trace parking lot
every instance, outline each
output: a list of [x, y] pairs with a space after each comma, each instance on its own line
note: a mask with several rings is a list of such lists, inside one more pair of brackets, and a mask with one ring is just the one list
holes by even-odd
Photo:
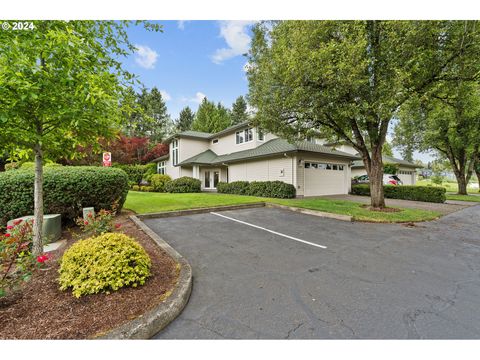
[[145, 223], [182, 254], [193, 266], [194, 283], [191, 298], [182, 314], [156, 337], [162, 339], [252, 338], [275, 339], [281, 338], [318, 339], [373, 338], [377, 339], [420, 338], [480, 338], [480, 224], [480, 206], [474, 206], [448, 215], [437, 221], [410, 226], [399, 224], [376, 224], [339, 221], [277, 209], [263, 208], [238, 210], [159, 219], [148, 219]]

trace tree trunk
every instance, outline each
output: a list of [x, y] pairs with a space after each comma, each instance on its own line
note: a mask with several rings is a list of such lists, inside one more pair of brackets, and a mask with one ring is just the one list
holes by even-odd
[[477, 178], [477, 179], [479, 186], [479, 193], [480, 191], [480, 164], [476, 167], [475, 171]]
[[35, 149], [35, 169], [34, 192], [34, 205], [33, 244], [33, 249], [32, 251], [35, 256], [41, 255], [43, 252], [43, 241], [42, 237], [43, 221], [44, 212], [43, 207], [43, 152], [40, 144], [36, 144]]
[[467, 182], [465, 176], [457, 176], [458, 190], [458, 194], [463, 195], [467, 195]]
[[367, 169], [367, 174], [368, 172], [370, 186], [371, 204], [371, 208], [384, 208], [385, 206], [384, 194], [383, 183], [383, 163], [381, 153], [381, 149], [375, 149], [372, 151], [370, 165]]

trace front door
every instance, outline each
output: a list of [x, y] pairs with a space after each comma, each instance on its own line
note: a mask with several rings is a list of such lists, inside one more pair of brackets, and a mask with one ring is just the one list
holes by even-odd
[[216, 189], [218, 182], [219, 182], [220, 174], [219, 170], [205, 170], [204, 173], [204, 188], [207, 189]]

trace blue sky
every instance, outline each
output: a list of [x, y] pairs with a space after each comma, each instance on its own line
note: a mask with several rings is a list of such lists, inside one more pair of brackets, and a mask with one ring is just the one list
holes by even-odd
[[242, 54], [248, 51], [251, 35], [250, 29], [252, 22], [240, 21], [159, 21], [163, 26], [163, 33], [149, 32], [141, 26], [128, 29], [130, 41], [137, 46], [138, 51], [123, 62], [129, 71], [138, 75], [143, 84], [148, 88], [156, 87], [162, 91], [170, 114], [174, 120], [182, 108], [188, 105], [195, 111], [204, 95], [210, 100], [217, 102], [220, 101], [226, 106], [230, 107], [237, 97], [246, 94], [248, 90], [248, 84], [244, 70], [246, 59]]

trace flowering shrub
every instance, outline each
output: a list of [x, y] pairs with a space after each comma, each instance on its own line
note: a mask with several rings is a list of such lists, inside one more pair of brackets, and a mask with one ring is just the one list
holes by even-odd
[[[7, 233], [0, 235], [0, 297], [5, 296], [11, 291], [17, 288], [21, 283], [29, 280], [31, 276], [32, 271], [36, 265], [35, 260], [31, 253], [31, 247], [33, 235], [32, 225], [32, 221], [28, 221], [16, 220], [13, 226], [7, 226]], [[48, 259], [47, 257], [42, 263]]]
[[87, 214], [87, 219], [79, 218], [76, 221], [77, 225], [81, 228], [82, 232], [90, 236], [96, 236], [101, 235], [108, 232], [113, 232], [115, 228], [117, 230], [122, 226], [119, 224], [114, 224], [114, 219], [117, 210], [117, 206], [115, 204], [112, 206], [112, 210], [101, 209], [95, 216], [91, 213]]

